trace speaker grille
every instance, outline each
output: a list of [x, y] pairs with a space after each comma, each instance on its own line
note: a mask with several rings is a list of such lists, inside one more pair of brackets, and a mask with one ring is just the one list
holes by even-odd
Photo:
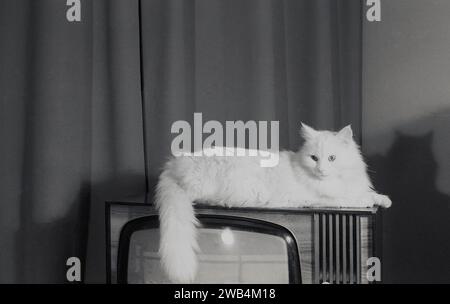
[[316, 213], [314, 216], [314, 283], [348, 284], [361, 283], [361, 245], [360, 216], [355, 214], [335, 213]]

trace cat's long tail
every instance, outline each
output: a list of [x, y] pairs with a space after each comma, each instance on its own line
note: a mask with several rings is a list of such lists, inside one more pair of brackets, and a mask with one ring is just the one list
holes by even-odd
[[197, 270], [197, 263], [196, 252], [198, 248], [196, 228], [198, 222], [195, 216], [192, 200], [189, 198], [188, 194], [167, 172], [163, 172], [160, 177], [156, 194], [156, 205], [159, 211], [160, 227], [160, 253], [163, 267], [170, 280], [177, 283], [189, 283], [193, 281]]

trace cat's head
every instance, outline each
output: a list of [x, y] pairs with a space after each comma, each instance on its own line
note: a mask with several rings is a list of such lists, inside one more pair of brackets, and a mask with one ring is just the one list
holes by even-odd
[[307, 125], [302, 123], [302, 127], [300, 132], [305, 141], [299, 153], [299, 160], [303, 168], [308, 171], [311, 175], [320, 180], [341, 176], [346, 171], [362, 164], [362, 159], [357, 145], [353, 139], [353, 133], [350, 125], [345, 127], [338, 132], [326, 131], [318, 131]]

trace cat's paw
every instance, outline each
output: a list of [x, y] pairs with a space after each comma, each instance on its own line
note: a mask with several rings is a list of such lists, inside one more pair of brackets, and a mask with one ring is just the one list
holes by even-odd
[[362, 198], [356, 202], [355, 202], [354, 206], [356, 207], [363, 208], [372, 208], [375, 204], [375, 200], [371, 196], [367, 196]]
[[391, 207], [392, 203], [392, 202], [388, 196], [386, 195], [379, 194], [375, 194], [374, 197], [374, 205], [381, 206], [379, 207], [387, 208]]

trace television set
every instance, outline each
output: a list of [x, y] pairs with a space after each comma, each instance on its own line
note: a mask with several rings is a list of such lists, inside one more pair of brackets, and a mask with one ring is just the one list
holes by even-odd
[[[307, 283], [324, 283], [347, 284], [369, 283], [366, 278], [367, 266], [366, 262], [369, 257], [381, 257], [375, 250], [379, 247], [379, 242], [375, 236], [378, 208], [346, 209], [285, 208], [280, 209], [246, 208], [231, 208], [215, 207], [199, 204], [195, 208], [200, 223], [198, 240], [201, 249], [198, 255], [199, 267], [194, 283], [288, 283], [292, 284]], [[108, 284], [136, 284], [171, 283], [163, 272], [158, 254], [159, 242], [159, 222], [157, 213], [153, 205], [133, 202], [107, 202], [106, 207], [106, 219], [107, 241], [106, 264]]]

